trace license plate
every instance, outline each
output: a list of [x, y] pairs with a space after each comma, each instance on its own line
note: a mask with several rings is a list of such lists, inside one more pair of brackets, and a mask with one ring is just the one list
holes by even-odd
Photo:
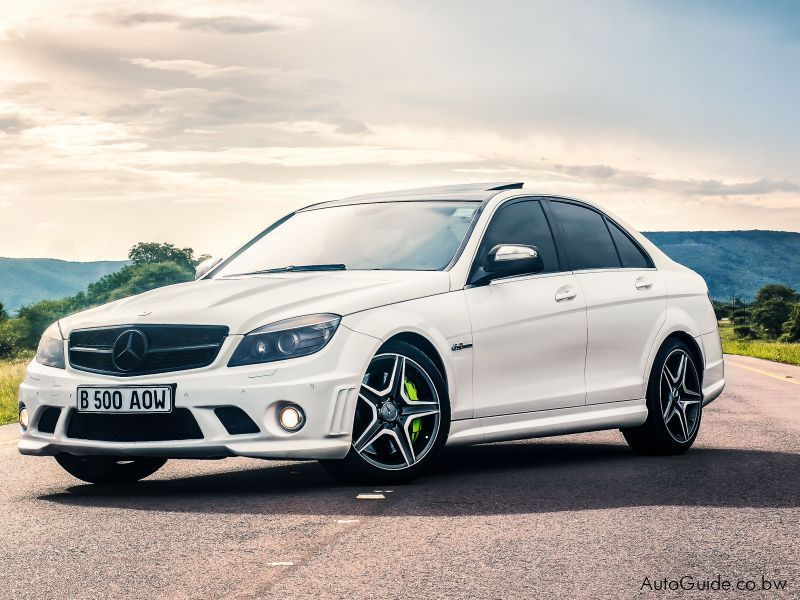
[[173, 399], [173, 386], [167, 385], [158, 385], [154, 386], [119, 386], [115, 387], [81, 386], [77, 387], [77, 411], [89, 413], [168, 413], [172, 411]]

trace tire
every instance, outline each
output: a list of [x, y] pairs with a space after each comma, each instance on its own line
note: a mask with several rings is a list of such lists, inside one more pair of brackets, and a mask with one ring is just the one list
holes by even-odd
[[55, 456], [56, 462], [69, 473], [82, 481], [94, 484], [120, 484], [136, 482], [149, 476], [156, 472], [166, 463], [166, 459], [150, 458], [125, 459], [117, 457], [97, 456], [79, 456], [63, 453]]
[[634, 452], [641, 454], [658, 455], [675, 455], [684, 453], [691, 447], [698, 434], [702, 415], [702, 384], [701, 371], [691, 350], [684, 342], [670, 338], [661, 348], [656, 356], [648, 383], [647, 398], [648, 417], [644, 424], [638, 427], [622, 430], [625, 439]]
[[444, 378], [430, 358], [413, 345], [399, 341], [392, 341], [383, 346], [369, 364], [360, 389], [354, 419], [351, 449], [344, 459], [320, 461], [322, 465], [337, 478], [347, 483], [368, 484], [399, 484], [409, 482], [424, 473], [438, 458], [447, 440], [450, 426], [450, 405]]

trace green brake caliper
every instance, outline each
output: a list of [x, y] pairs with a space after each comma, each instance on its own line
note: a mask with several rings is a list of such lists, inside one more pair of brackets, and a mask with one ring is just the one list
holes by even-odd
[[[404, 382], [406, 394], [411, 401], [418, 401], [418, 396], [416, 386], [411, 381], [406, 378]], [[415, 418], [411, 423], [410, 430], [412, 444], [416, 441], [420, 434], [422, 426], [422, 422], [419, 418]]]

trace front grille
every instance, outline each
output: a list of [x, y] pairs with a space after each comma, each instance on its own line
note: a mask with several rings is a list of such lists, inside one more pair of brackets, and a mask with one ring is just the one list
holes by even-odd
[[[164, 325], [124, 325], [111, 327], [76, 330], [71, 333], [69, 343], [69, 360], [72, 367], [79, 370], [124, 377], [178, 371], [208, 366], [215, 360], [229, 330], [222, 326]], [[143, 333], [147, 343], [140, 363], [132, 365], [129, 356], [124, 365], [114, 357], [114, 346], [118, 339], [131, 330]]]
[[54, 433], [61, 411], [61, 409], [56, 407], [45, 407], [39, 419], [37, 427], [38, 431], [44, 433]]
[[175, 408], [172, 413], [122, 414], [79, 413], [73, 409], [70, 415], [67, 430], [67, 437], [77, 439], [116, 442], [145, 442], [202, 439], [203, 435], [191, 411], [185, 408]]

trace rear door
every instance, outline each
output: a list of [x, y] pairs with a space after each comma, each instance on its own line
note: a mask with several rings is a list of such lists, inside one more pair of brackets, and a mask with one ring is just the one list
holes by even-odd
[[597, 210], [580, 203], [563, 200], [551, 200], [549, 205], [556, 222], [573, 271], [586, 300], [588, 335], [585, 376], [587, 389], [586, 403], [593, 404], [643, 398], [646, 361], [655, 338], [665, 319], [667, 302], [666, 284], [646, 253], [622, 228]]
[[549, 222], [539, 199], [524, 198], [511, 200], [497, 208], [485, 233], [475, 260], [475, 265], [484, 265], [490, 249], [498, 244], [523, 244], [537, 246], [544, 263], [544, 272], [495, 280], [489, 284], [465, 289], [473, 331], [475, 417], [492, 416], [584, 405], [585, 401], [584, 367], [586, 346], [586, 320], [585, 301], [575, 275], [564, 270], [558, 254]]

